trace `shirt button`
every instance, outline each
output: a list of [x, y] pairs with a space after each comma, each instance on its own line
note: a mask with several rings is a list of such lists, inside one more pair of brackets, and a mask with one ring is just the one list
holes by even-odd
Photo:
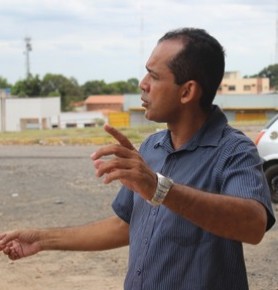
[[157, 212], [157, 210], [155, 209], [153, 209], [152, 212], [153, 215], [155, 216]]
[[149, 244], [148, 243], [148, 241], [147, 237], [144, 241], [145, 245]]
[[138, 276], [140, 276], [142, 271], [140, 270], [142, 269], [138, 268], [137, 271], [136, 271]]

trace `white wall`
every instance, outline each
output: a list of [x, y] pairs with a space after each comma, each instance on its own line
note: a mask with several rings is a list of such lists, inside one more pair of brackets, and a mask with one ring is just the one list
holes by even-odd
[[96, 119], [103, 119], [105, 123], [106, 121], [107, 123], [107, 117], [105, 117], [101, 112], [97, 112], [92, 111], [88, 112], [64, 112], [59, 115], [52, 117], [51, 120], [52, 125], [54, 125], [62, 129], [66, 128], [68, 124], [75, 124], [77, 128], [84, 128], [86, 123], [87, 124], [94, 124]]
[[26, 118], [35, 118], [39, 119], [40, 127], [42, 126], [42, 120], [44, 117], [47, 121], [47, 127], [51, 129], [51, 117], [56, 116], [60, 114], [60, 97], [52, 97], [48, 98], [8, 98], [4, 101], [6, 101], [6, 108], [5, 112], [6, 118], [5, 127], [5, 131], [21, 131], [20, 124], [20, 120]]

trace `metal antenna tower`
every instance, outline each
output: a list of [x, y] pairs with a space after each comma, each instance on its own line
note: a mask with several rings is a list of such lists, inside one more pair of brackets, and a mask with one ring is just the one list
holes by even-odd
[[26, 79], [27, 79], [31, 76], [30, 69], [30, 59], [29, 52], [32, 51], [31, 40], [31, 38], [29, 37], [25, 37], [24, 42], [25, 40], [25, 49], [24, 53], [26, 56]]
[[278, 64], [278, 1], [276, 1], [276, 37], [275, 52], [275, 64]]
[[139, 72], [140, 76], [138, 77], [142, 78], [144, 71], [144, 51], [144, 0], [140, 0], [139, 4], [140, 6], [140, 41], [140, 64]]

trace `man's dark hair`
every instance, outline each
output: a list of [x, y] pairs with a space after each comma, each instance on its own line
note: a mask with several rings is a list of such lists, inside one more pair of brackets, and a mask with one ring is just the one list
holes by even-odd
[[189, 28], [181, 28], [183, 29], [174, 30], [167, 33], [161, 38], [159, 39], [158, 43], [167, 40], [181, 40], [185, 47], [168, 63], [170, 69], [174, 75], [176, 84], [180, 85], [190, 80], [194, 80], [201, 86], [203, 93], [200, 101], [200, 105], [204, 110], [208, 110], [210, 108], [224, 74], [225, 66], [225, 53], [223, 48], [220, 43], [203, 29]]

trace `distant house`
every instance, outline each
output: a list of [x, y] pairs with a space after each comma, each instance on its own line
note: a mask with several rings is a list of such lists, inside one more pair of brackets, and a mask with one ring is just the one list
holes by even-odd
[[60, 97], [56, 97], [20, 98], [8, 96], [3, 97], [2, 93], [0, 100], [0, 131], [18, 131], [30, 129], [48, 129], [52, 128], [51, 118], [60, 114]]
[[216, 104], [223, 110], [227, 117], [229, 121], [248, 121], [255, 120], [266, 121], [272, 118], [278, 111], [278, 94], [252, 94], [248, 95], [244, 94], [240, 95], [227, 95], [216, 95], [214, 102]]
[[84, 105], [85, 105], [86, 111], [92, 111], [113, 112], [121, 112], [123, 111], [124, 97], [123, 95], [92, 95], [94, 96], [90, 96], [85, 100]]
[[63, 129], [68, 128], [80, 128], [93, 127], [97, 126], [103, 122], [103, 123], [107, 122], [107, 117], [106, 117], [100, 112], [64, 112], [52, 117], [51, 120], [52, 128], [59, 128]]
[[129, 112], [130, 116], [130, 126], [136, 126], [149, 125], [153, 123], [153, 122], [146, 119], [145, 114], [145, 110], [142, 106], [141, 94], [127, 94], [125, 95], [124, 96], [124, 110], [125, 112]]
[[218, 90], [218, 94], [227, 95], [225, 94], [234, 95], [238, 94], [242, 95], [247, 94], [245, 95], [256, 94], [265, 94], [270, 92], [270, 82], [269, 78], [260, 78], [262, 77], [254, 78], [243, 78], [241, 77], [239, 72], [237, 71], [232, 71], [230, 72], [225, 72], [223, 79], [220, 85]]
[[[229, 121], [266, 121], [272, 118], [276, 114], [278, 113], [278, 94], [248, 94], [228, 95], [230, 94], [223, 95], [217, 94], [214, 100], [214, 104], [218, 105], [224, 112]], [[124, 108], [124, 112], [125, 111], [130, 113], [130, 126], [149, 124], [151, 122], [145, 119], [145, 111], [142, 105], [141, 96], [137, 94], [125, 94]]]

